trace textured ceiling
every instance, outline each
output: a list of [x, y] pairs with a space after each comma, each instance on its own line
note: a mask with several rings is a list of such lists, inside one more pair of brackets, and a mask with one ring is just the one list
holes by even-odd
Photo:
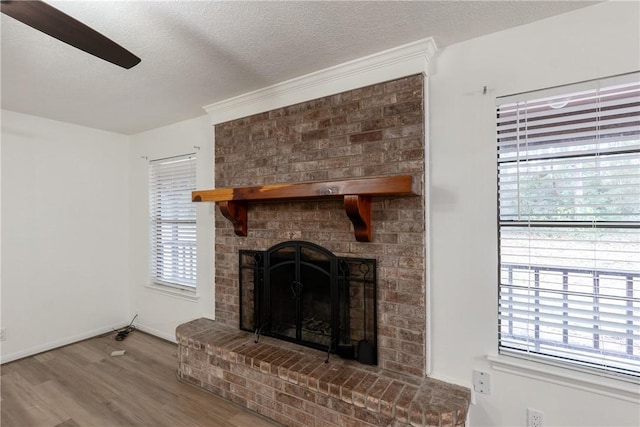
[[54, 6], [111, 38], [141, 58], [143, 62], [129, 70], [122, 69], [62, 43], [4, 15], [1, 19], [1, 105], [4, 109], [126, 134], [133, 134], [204, 114], [203, 106], [302, 75], [420, 39], [433, 36], [439, 48], [465, 40], [531, 22], [593, 4], [581, 1], [385, 1], [367, 2], [345, 1], [152, 1], [48, 1]]

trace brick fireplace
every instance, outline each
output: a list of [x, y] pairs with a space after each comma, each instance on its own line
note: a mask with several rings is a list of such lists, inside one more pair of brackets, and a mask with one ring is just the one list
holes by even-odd
[[[421, 183], [424, 178], [424, 142], [423, 75], [414, 75], [223, 123], [215, 127], [215, 168], [216, 188], [283, 183], [290, 183], [404, 174], [415, 175]], [[220, 213], [216, 213], [215, 265], [216, 321], [236, 327], [239, 323], [238, 280], [238, 253], [241, 249], [264, 250], [283, 241], [297, 239], [317, 243], [339, 256], [373, 257], [378, 259], [379, 366], [389, 370], [421, 376], [425, 375], [425, 317], [425, 224], [424, 197], [373, 198], [372, 205], [372, 242], [362, 243], [354, 240], [351, 224], [340, 201], [286, 202], [251, 204], [248, 216], [249, 232], [247, 237], [236, 236], [231, 225]]]
[[[344, 425], [351, 418], [374, 425], [391, 423], [399, 425], [434, 425], [424, 411], [411, 420], [408, 403], [404, 417], [398, 418], [395, 403], [381, 400], [383, 393], [392, 395], [390, 385], [395, 380], [410, 388], [420, 395], [426, 370], [426, 270], [425, 203], [423, 189], [421, 195], [410, 197], [374, 197], [371, 202], [371, 242], [357, 242], [341, 201], [331, 200], [280, 201], [249, 204], [247, 237], [237, 236], [231, 223], [216, 208], [215, 239], [215, 326], [203, 321], [210, 337], [203, 341], [192, 326], [180, 326], [177, 336], [181, 345], [179, 374], [183, 379], [214, 391], [268, 416], [287, 424], [307, 425]], [[377, 368], [372, 368], [377, 378], [390, 378], [381, 383], [374, 381], [381, 390], [371, 390], [376, 410], [367, 413], [345, 409], [350, 415], [333, 424], [329, 421], [331, 413], [314, 415], [312, 424], [304, 416], [282, 415], [285, 403], [274, 398], [274, 391], [265, 399], [231, 392], [233, 380], [222, 391], [206, 386], [204, 379], [194, 377], [194, 372], [210, 378], [216, 373], [203, 373], [203, 359], [215, 367], [213, 371], [227, 370], [232, 380], [249, 365], [262, 373], [261, 381], [273, 381], [264, 376], [275, 370], [277, 378], [280, 366], [270, 359], [266, 362], [255, 354], [244, 353], [247, 341], [232, 331], [227, 339], [238, 348], [228, 348], [216, 336], [239, 328], [240, 316], [238, 265], [240, 251], [263, 251], [283, 241], [308, 241], [321, 246], [341, 257], [375, 258], [377, 263]], [[350, 179], [411, 174], [418, 183], [425, 183], [425, 134], [424, 79], [420, 73], [221, 123], [215, 126], [215, 176], [217, 188]], [[438, 418], [437, 425], [463, 424], [468, 404], [468, 390], [456, 389], [449, 395], [457, 405], [453, 415]], [[289, 376], [288, 364], [283, 383], [276, 386], [282, 396]], [[355, 390], [348, 389], [350, 403], [355, 405]], [[318, 407], [319, 386], [316, 382], [314, 404]], [[246, 374], [243, 384], [257, 379], [253, 374]], [[389, 413], [381, 416], [382, 404], [389, 405]], [[444, 407], [439, 396], [428, 397]], [[367, 409], [365, 389], [365, 403], [354, 407]], [[228, 363], [242, 365], [234, 371]], [[305, 397], [310, 391], [298, 390]], [[328, 397], [332, 385], [326, 385]], [[338, 398], [343, 384], [338, 384]]]

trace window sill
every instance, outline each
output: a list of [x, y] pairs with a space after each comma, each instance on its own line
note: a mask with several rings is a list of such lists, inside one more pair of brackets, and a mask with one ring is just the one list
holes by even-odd
[[576, 369], [568, 368], [564, 365], [535, 360], [526, 359], [510, 355], [488, 355], [487, 359], [495, 370], [577, 389], [635, 403], [640, 399], [640, 384], [630, 379], [616, 378], [612, 376], [602, 376]]
[[160, 294], [174, 298], [183, 300], [191, 302], [195, 302], [199, 301], [200, 297], [196, 290], [189, 290], [160, 285], [154, 283], [150, 283], [145, 285], [145, 287], [156, 293]]

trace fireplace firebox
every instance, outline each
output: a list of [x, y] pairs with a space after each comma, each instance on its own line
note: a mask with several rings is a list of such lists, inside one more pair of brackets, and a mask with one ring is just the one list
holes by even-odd
[[354, 358], [365, 364], [377, 365], [376, 259], [339, 257], [328, 250], [311, 242], [299, 241], [288, 241], [276, 245], [265, 251], [241, 250], [239, 254], [240, 300], [240, 329], [255, 332], [257, 341], [262, 335], [293, 342], [327, 352], [327, 361], [331, 352], [345, 358]]

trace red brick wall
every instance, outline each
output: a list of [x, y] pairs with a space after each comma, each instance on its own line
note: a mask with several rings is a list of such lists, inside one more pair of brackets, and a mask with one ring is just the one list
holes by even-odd
[[[424, 182], [424, 138], [423, 75], [409, 77], [365, 87], [219, 124], [215, 128], [215, 170], [216, 188], [411, 174]], [[341, 201], [320, 201], [256, 203], [249, 204], [248, 237], [236, 237], [230, 222], [217, 210], [215, 260], [216, 320], [234, 326], [238, 326], [238, 249], [264, 250], [285, 240], [301, 239], [321, 245], [341, 256], [373, 257], [378, 259], [378, 321], [379, 365], [389, 370], [423, 376], [425, 357], [425, 216], [423, 197], [398, 197], [394, 198], [374, 198], [372, 202], [372, 243], [357, 242]]]

